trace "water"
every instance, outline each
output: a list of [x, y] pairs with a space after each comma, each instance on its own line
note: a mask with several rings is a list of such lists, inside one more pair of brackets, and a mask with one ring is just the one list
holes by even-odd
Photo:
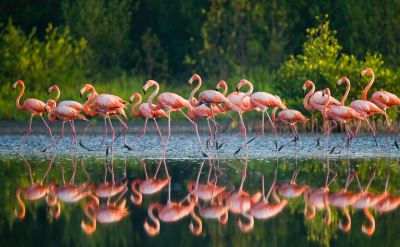
[[[0, 135], [0, 236], [1, 246], [129, 246], [141, 245], [162, 246], [168, 245], [191, 246], [355, 246], [393, 246], [399, 242], [400, 214], [397, 208], [400, 203], [399, 186], [399, 163], [400, 153], [393, 145], [394, 136], [389, 137], [389, 146], [385, 148], [386, 136], [378, 136], [379, 150], [370, 136], [358, 136], [348, 148], [340, 148], [328, 157], [324, 142], [321, 147], [316, 145], [316, 135], [302, 135], [296, 146], [290, 145], [277, 154], [271, 136], [263, 137], [250, 144], [248, 152], [244, 151], [235, 156], [234, 152], [244, 140], [242, 136], [231, 134], [225, 135], [221, 141], [225, 144], [221, 150], [208, 152], [209, 158], [203, 158], [199, 150], [194, 136], [183, 133], [173, 133], [166, 158], [162, 160], [162, 145], [153, 132], [131, 151], [124, 150], [118, 138], [113, 155], [105, 156], [105, 146], [101, 144], [101, 135], [88, 136], [84, 143], [93, 151], [87, 151], [81, 148], [71, 156], [69, 149], [70, 140], [68, 136], [59, 145], [45, 153], [41, 152], [50, 139], [45, 135], [32, 135], [22, 149], [17, 148], [20, 135]], [[203, 230], [195, 235], [188, 227], [204, 208], [220, 205], [225, 211], [231, 206], [229, 198], [243, 185], [243, 190], [253, 196], [262, 191], [262, 175], [265, 180], [265, 195], [269, 192], [274, 181], [278, 184], [276, 192], [283, 206], [282, 210], [272, 217], [265, 220], [255, 219], [252, 227], [249, 223], [251, 211], [243, 208], [240, 214], [228, 213], [227, 222], [223, 224], [225, 215], [219, 220], [200, 217]], [[363, 225], [370, 225], [362, 209], [347, 206], [351, 220], [351, 227], [347, 233], [340, 229], [339, 223], [346, 223], [344, 210], [331, 205], [333, 193], [343, 189], [348, 177], [350, 182], [348, 189], [354, 196], [360, 192], [360, 185], [364, 190], [371, 179], [369, 190], [375, 197], [392, 195], [393, 209], [387, 212], [380, 212], [379, 208], [369, 208], [375, 221], [376, 226], [370, 237], [361, 231]], [[305, 217], [305, 197], [301, 194], [284, 202], [284, 198], [278, 189], [281, 184], [290, 180], [297, 171], [297, 185], [304, 185], [307, 192], [324, 186], [327, 180], [334, 178], [325, 194], [331, 213], [331, 221], [328, 225], [328, 215], [327, 209], [317, 210], [314, 217]], [[85, 206], [90, 205], [88, 214], [93, 214], [96, 203], [95, 196], [87, 196], [89, 191], [93, 194], [99, 186], [107, 183], [114, 191], [121, 187], [121, 192], [110, 198], [101, 198], [99, 204], [103, 207], [126, 202], [125, 209], [128, 214], [123, 216], [123, 205], [119, 211], [120, 219], [112, 223], [101, 223], [99, 219], [91, 235], [81, 228], [82, 221], [90, 226], [91, 222], [85, 214]], [[155, 203], [167, 204], [169, 192], [172, 200], [187, 206], [191, 200], [195, 216], [189, 214], [176, 222], [161, 222], [159, 232], [151, 237], [144, 227], [145, 221], [154, 226], [148, 214], [148, 207]], [[137, 179], [145, 179], [145, 167], [150, 178], [158, 171], [157, 178], [166, 180], [163, 189], [151, 195], [144, 195], [141, 205], [134, 204], [130, 198], [132, 194], [131, 183]], [[21, 214], [21, 207], [18, 203], [16, 195], [18, 191], [31, 185], [31, 176], [34, 181], [50, 188], [50, 192], [30, 202], [21, 192], [21, 197], [26, 209], [25, 215]], [[215, 196], [213, 203], [199, 199], [195, 202], [195, 194], [188, 192], [194, 189], [197, 180], [202, 184], [216, 185], [226, 190]], [[64, 202], [60, 195], [54, 201], [56, 191], [69, 184], [80, 186], [82, 198], [73, 203]], [[280, 135], [278, 141], [280, 145], [291, 139], [290, 135]], [[335, 144], [342, 140], [343, 135], [335, 134], [330, 141]], [[128, 134], [128, 143], [133, 144], [137, 136]], [[268, 198], [271, 204], [277, 204], [272, 193]], [[240, 220], [248, 229], [238, 227]], [[170, 188], [167, 181], [168, 174], [171, 178]], [[357, 184], [356, 173], [361, 184]], [[252, 207], [259, 203], [255, 200]]]

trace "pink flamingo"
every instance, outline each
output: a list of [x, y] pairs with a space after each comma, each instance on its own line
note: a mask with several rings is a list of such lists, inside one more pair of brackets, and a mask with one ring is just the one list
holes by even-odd
[[[231, 110], [237, 112], [239, 116], [241, 125], [241, 133], [244, 135], [245, 139], [245, 143], [234, 153], [237, 154], [243, 147], [247, 146], [248, 141], [247, 136], [247, 132], [245, 124], [243, 120], [243, 113], [253, 110], [254, 108], [250, 101], [250, 95], [251, 95], [253, 91], [253, 87], [252, 83], [245, 79], [241, 79], [237, 85], [236, 88], [236, 92], [232, 92], [227, 96], [225, 101], [226, 105], [224, 107], [224, 111], [226, 111]], [[246, 85], [250, 88], [249, 89], [246, 93], [242, 92], [239, 92], [240, 88]]]
[[[326, 88], [323, 94], [327, 94], [329, 96], [326, 101], [322, 114], [324, 121], [329, 123], [330, 120], [333, 122], [333, 126], [329, 128], [329, 124], [327, 130], [323, 135], [329, 134], [331, 130], [337, 127], [337, 122], [342, 123], [345, 125], [347, 136], [347, 140], [344, 141], [350, 142], [354, 135], [347, 124], [354, 119], [364, 119], [358, 112], [351, 108], [346, 106], [341, 105], [337, 106], [335, 105], [329, 106], [330, 100], [330, 89]], [[340, 143], [331, 149], [332, 154], [336, 148], [340, 145]]]
[[107, 132], [106, 122], [107, 118], [112, 131], [111, 150], [113, 150], [113, 146], [114, 142], [115, 134], [114, 128], [111, 121], [110, 116], [114, 116], [121, 124], [123, 128], [124, 140], [124, 147], [128, 149], [128, 150], [132, 150], [132, 148], [126, 144], [126, 133], [128, 128], [126, 124], [118, 115], [122, 115], [126, 118], [124, 110], [126, 107], [127, 102], [123, 100], [119, 97], [114, 95], [108, 94], [98, 94], [95, 89], [91, 84], [85, 84], [83, 88], [80, 91], [81, 98], [86, 91], [91, 91], [92, 96], [90, 100], [90, 106], [93, 106], [93, 108], [90, 115], [94, 116], [95, 115], [99, 115], [103, 117], [105, 124], [105, 133], [103, 138], [103, 142], [105, 136]]
[[[277, 149], [277, 141], [276, 128], [267, 110], [271, 107], [277, 107], [282, 109], [286, 109], [286, 106], [282, 103], [280, 98], [266, 92], [254, 92], [249, 98], [250, 104], [245, 107], [246, 111], [252, 110], [254, 109], [262, 112], [261, 130], [259, 134], [247, 142], [240, 148], [234, 153], [237, 154], [245, 146], [259, 137], [264, 135], [265, 124], [264, 123], [265, 113], [266, 113], [269, 121], [274, 132], [274, 136], [275, 146]], [[245, 80], [240, 82], [244, 85], [248, 84]], [[247, 97], [242, 100], [246, 103]], [[238, 85], [238, 89], [243, 85]]]
[[[315, 84], [310, 80], [306, 80], [302, 88], [303, 88], [304, 93], [306, 92], [307, 88], [311, 87], [311, 89], [309, 93], [304, 97], [303, 102], [304, 108], [308, 111], [316, 110], [321, 112], [323, 111], [325, 102], [327, 98], [327, 96], [323, 96], [323, 90], [322, 90], [315, 92]], [[337, 106], [341, 105], [341, 102], [331, 96], [330, 98], [329, 105], [337, 105]], [[321, 135], [317, 140], [317, 144], [320, 145], [320, 139], [325, 135]]]
[[143, 88], [144, 93], [150, 88], [154, 86], [155, 88], [154, 92], [150, 96], [148, 100], [149, 107], [153, 111], [158, 110], [163, 108], [166, 109], [168, 116], [168, 132], [166, 141], [164, 145], [164, 154], [165, 156], [171, 134], [171, 111], [178, 111], [190, 122], [191, 122], [194, 127], [197, 137], [200, 149], [204, 157], [208, 156], [203, 150], [200, 137], [198, 132], [198, 128], [196, 123], [187, 115], [182, 111], [182, 108], [188, 108], [190, 112], [193, 108], [189, 101], [178, 95], [174, 93], [168, 92], [161, 93], [158, 97], [158, 102], [155, 107], [152, 103], [154, 98], [158, 93], [159, 89], [159, 85], [156, 81], [152, 80], [148, 80]]
[[299, 138], [299, 136], [298, 132], [296, 128], [296, 123], [299, 122], [305, 122], [309, 120], [300, 112], [296, 110], [290, 109], [285, 109], [279, 112], [278, 116], [276, 118], [275, 114], [279, 107], [275, 107], [272, 113], [272, 121], [276, 123], [280, 122], [286, 125], [290, 125], [292, 132], [294, 136], [294, 139], [279, 147], [278, 151], [280, 151], [284, 146], [288, 145], [292, 142], [296, 143]]
[[[371, 102], [375, 104], [382, 109], [386, 113], [387, 108], [392, 108], [400, 105], [400, 98], [397, 96], [389, 92], [381, 90], [382, 91], [377, 91], [373, 93], [370, 99]], [[374, 71], [370, 68], [366, 68], [361, 72], [361, 76], [371, 75], [369, 76], [371, 76], [370, 85], [371, 83], [371, 86], [375, 79]], [[398, 143], [400, 139], [400, 134], [399, 134], [395, 141], [395, 145], [399, 150], [400, 148]], [[388, 131], [389, 133], [390, 131], [390, 126], [389, 124]], [[365, 97], [367, 96], [365, 93]], [[389, 123], [387, 119], [388, 125]]]
[[[145, 136], [147, 127], [148, 119], [153, 119], [155, 125], [162, 143], [164, 143], [164, 141], [156, 119], [162, 117], [168, 117], [168, 115], [165, 111], [161, 109], [153, 110], [150, 107], [148, 103], [142, 103], [141, 105], [142, 100], [142, 96], [138, 93], [134, 93], [130, 98], [130, 102], [132, 103], [135, 99], [139, 100], [133, 104], [131, 108], [131, 112], [135, 117], [140, 118], [145, 118], [145, 121], [144, 128], [141, 134], [135, 143], [136, 144]], [[136, 111], [136, 108], [139, 104], [138, 111]]]
[[[132, 202], [136, 205], [141, 205], [142, 203], [142, 194], [149, 195], [155, 194], [156, 193], [163, 189], [164, 187], [168, 185], [170, 179], [167, 168], [165, 167], [167, 178], [163, 179], [158, 179], [157, 177], [161, 164], [164, 160], [162, 159], [161, 158], [158, 164], [157, 169], [153, 177], [149, 177], [147, 172], [146, 165], [144, 161], [145, 160], [141, 160], [142, 166], [143, 164], [146, 179], [142, 180], [142, 179], [134, 179], [131, 185], [132, 192], [133, 192], [130, 198]], [[139, 189], [137, 189], [137, 184], [139, 187]], [[164, 164], [165, 166], [165, 161]]]
[[33, 116], [38, 115], [40, 116], [48, 131], [53, 143], [55, 143], [51, 130], [47, 123], [43, 117], [43, 114], [47, 112], [48, 110], [45, 103], [39, 100], [31, 98], [26, 99], [23, 103], [24, 104], [20, 105], [20, 100], [23, 94], [24, 94], [25, 88], [24, 82], [21, 80], [17, 80], [12, 86], [14, 91], [19, 84], [21, 86], [21, 90], [16, 100], [16, 106], [19, 111], [25, 111], [29, 113], [30, 113], [30, 115], [29, 128], [27, 132], [23, 137], [20, 142], [19, 147], [21, 147], [23, 143], [27, 140], [29, 136], [32, 131], [32, 122]]
[[[358, 112], [364, 119], [367, 123], [375, 142], [375, 143], [378, 148], [378, 144], [376, 138], [376, 132], [369, 122], [368, 118], [376, 114], [380, 114], [384, 115], [387, 120], [387, 116], [385, 112], [376, 105], [373, 103], [367, 100], [367, 94], [370, 87], [372, 86], [373, 80], [371, 80], [371, 81], [365, 88], [362, 93], [362, 100], [355, 100], [351, 102], [349, 106]], [[347, 77], [342, 77], [342, 78], [338, 80], [336, 85], [338, 86], [342, 84], [342, 83], [346, 83], [346, 91], [341, 100], [341, 104], [344, 105], [350, 91], [351, 84], [350, 81]]]
[[[210, 136], [206, 143], [209, 148], [212, 137], [215, 141], [215, 136], [218, 128], [221, 128], [221, 125], [216, 122], [215, 117], [217, 114], [224, 113], [224, 111], [221, 106], [217, 106], [219, 98], [221, 94], [220, 92], [212, 90], [208, 90], [202, 91], [198, 96], [202, 95], [202, 98], [208, 100], [210, 99], [217, 103], [210, 104], [210, 101], [207, 101], [207, 103], [201, 103], [205, 101], [202, 101], [199, 96], [199, 101], [194, 97], [195, 93], [199, 90], [202, 84], [202, 79], [198, 74], [194, 74], [188, 81], [189, 85], [192, 85], [194, 81], [198, 81], [197, 85], [191, 92], [189, 97], [189, 101], [193, 108], [187, 115], [193, 120], [200, 118], [206, 118], [210, 134]], [[210, 119], [214, 122], [215, 129], [214, 133], [211, 129], [210, 123]]]
[[[62, 128], [62, 132], [61, 136], [59, 140], [63, 139], [63, 134], [64, 124], [65, 122], [69, 122], [72, 130], [72, 138], [71, 143], [70, 150], [72, 150], [72, 146], [74, 142], [76, 145], [76, 131], [74, 121], [78, 119], [80, 119], [86, 122], [87, 124], [85, 131], [89, 127], [90, 123], [90, 121], [86, 119], [86, 117], [82, 115], [79, 111], [74, 108], [62, 105], [56, 106], [56, 102], [53, 100], [48, 100], [46, 105], [49, 106], [51, 110], [49, 111], [48, 115], [48, 119], [52, 122], [56, 122], [57, 120], [61, 120], [63, 125]], [[43, 150], [41, 151], [46, 151], [49, 146]]]
[[[88, 94], [88, 98], [86, 102], [83, 104], [80, 103], [76, 101], [70, 100], [60, 101], [62, 102], [58, 103], [58, 106], [67, 106], [72, 108], [79, 112], [86, 112], [84, 113], [90, 116], [91, 114], [89, 106], [88, 106], [90, 102], [91, 96], [92, 95]], [[52, 86], [48, 88], [48, 94], [49, 94], [54, 91], [56, 91], [56, 95], [54, 99], [52, 99], [56, 102], [57, 102], [59, 98], [61, 93], [59, 88], [58, 85], [52, 85]], [[61, 139], [63, 138], [64, 126], [65, 122], [63, 120], [62, 125]]]

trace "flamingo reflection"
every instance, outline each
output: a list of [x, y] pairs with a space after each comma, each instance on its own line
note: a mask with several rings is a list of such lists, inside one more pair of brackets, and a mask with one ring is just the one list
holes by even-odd
[[[166, 167], [165, 160], [161, 159], [160, 159], [155, 173], [154, 176], [149, 178], [146, 167], [146, 164], [144, 160], [141, 160], [144, 170], [146, 179], [145, 180], [137, 179], [133, 180], [132, 185], [131, 183], [132, 194], [130, 198], [133, 203], [137, 205], [141, 205], [142, 203], [142, 194], [149, 195], [150, 195], [154, 194], [160, 191], [165, 187], [167, 186], [170, 179], [167, 168]], [[158, 173], [160, 168], [163, 161], [164, 161], [164, 165], [167, 178], [163, 179], [161, 179], [157, 178]], [[139, 189], [137, 189], [137, 186], [139, 186]]]
[[31, 166], [25, 158], [23, 158], [25, 164], [28, 169], [31, 183], [29, 187], [21, 187], [17, 189], [16, 194], [17, 201], [22, 210], [14, 209], [14, 213], [16, 217], [17, 217], [21, 220], [25, 218], [26, 214], [26, 209], [24, 201], [21, 198], [21, 193], [25, 198], [26, 200], [31, 201], [37, 201], [45, 197], [46, 202], [49, 206], [54, 205], [58, 208], [57, 211], [59, 211], [60, 205], [56, 203], [56, 199], [51, 197], [50, 192], [55, 185], [53, 184], [44, 184], [44, 181], [52, 168], [52, 165], [54, 161], [55, 156], [53, 156], [43, 177], [39, 182], [34, 182], [32, 172]]

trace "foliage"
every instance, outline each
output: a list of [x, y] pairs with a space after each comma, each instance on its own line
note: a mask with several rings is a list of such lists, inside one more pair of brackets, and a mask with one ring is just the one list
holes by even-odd
[[66, 24], [70, 26], [73, 33], [78, 37], [82, 37], [86, 39], [91, 53], [89, 66], [97, 73], [101, 73], [101, 68], [111, 68], [123, 65], [123, 61], [132, 54], [129, 52], [130, 44], [128, 37], [131, 27], [131, 19], [132, 15], [131, 8], [131, 0], [88, 0], [84, 1], [63, 1], [63, 13]]

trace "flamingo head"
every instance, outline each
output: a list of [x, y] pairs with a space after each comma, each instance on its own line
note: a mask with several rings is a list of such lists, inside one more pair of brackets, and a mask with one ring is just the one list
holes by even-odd
[[133, 102], [135, 98], [141, 98], [141, 95], [137, 92], [133, 94], [129, 99], [130, 103], [132, 103]]
[[222, 87], [226, 87], [227, 85], [225, 81], [223, 80], [219, 81], [219, 82], [216, 86], [216, 90], [218, 90]]
[[144, 95], [148, 89], [148, 88], [152, 87], [152, 86], [157, 84], [157, 82], [153, 80], [148, 80], [143, 87], [143, 89]]
[[324, 98], [326, 94], [327, 95], [330, 96], [331, 94], [330, 89], [329, 88], [325, 88], [323, 92], [322, 91], [322, 95]]
[[201, 77], [197, 74], [193, 74], [191, 78], [190, 78], [188, 82], [190, 86], [194, 81], [202, 80], [201, 79]]
[[310, 80], [306, 80], [302, 88], [304, 92], [305, 92], [307, 88], [312, 86], [313, 84], [314, 83]]
[[337, 81], [336, 86], [336, 87], [342, 84], [343, 83], [348, 83], [349, 81], [348, 77], [345, 76], [343, 77]]
[[90, 84], [85, 84], [83, 88], [80, 90], [80, 95], [82, 99], [84, 93], [94, 87]]
[[373, 72], [372, 68], [368, 68], [370, 67], [366, 68], [365, 69], [361, 71], [360, 75], [361, 77], [365, 75], [372, 75], [373, 73]]
[[59, 87], [55, 84], [53, 85], [52, 86], [48, 88], [47, 93], [49, 94], [53, 91], [57, 89]]
[[16, 88], [18, 84], [23, 84], [23, 81], [22, 80], [17, 80], [12, 86], [14, 91], [15, 89]]
[[236, 92], [239, 92], [240, 88], [245, 85], [247, 84], [251, 84], [250, 83], [249, 81], [245, 79], [241, 79], [237, 85], [236, 88]]

